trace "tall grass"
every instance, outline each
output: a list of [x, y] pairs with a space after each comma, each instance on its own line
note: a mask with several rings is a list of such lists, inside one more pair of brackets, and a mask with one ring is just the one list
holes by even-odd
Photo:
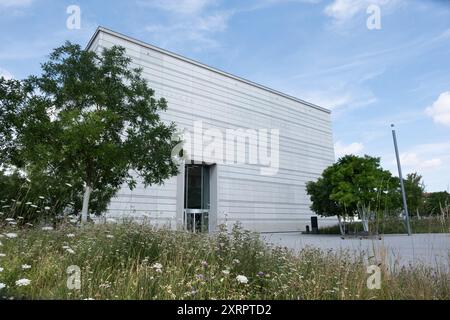
[[[448, 271], [430, 269], [422, 266], [404, 268], [391, 273], [383, 269], [381, 290], [369, 290], [366, 285], [368, 276], [363, 256], [354, 255], [348, 252], [332, 253], [309, 247], [296, 254], [284, 248], [268, 247], [257, 235], [236, 227], [230, 235], [223, 230], [214, 235], [205, 235], [165, 230], [156, 230], [144, 224], [123, 223], [115, 224], [88, 225], [82, 228], [67, 225], [56, 230], [26, 229], [17, 230], [10, 226], [1, 227], [0, 264], [0, 280], [6, 287], [0, 290], [0, 297], [22, 299], [224, 299], [450, 299], [450, 275]], [[67, 267], [77, 265], [81, 271], [81, 290], [70, 290], [67, 286]], [[15, 283], [20, 279], [29, 279], [31, 283], [22, 287]], [[12, 232], [17, 233], [17, 237], [11, 239], [5, 235]]]

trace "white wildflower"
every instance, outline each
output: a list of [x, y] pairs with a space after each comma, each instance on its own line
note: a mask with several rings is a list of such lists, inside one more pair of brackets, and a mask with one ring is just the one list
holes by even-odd
[[16, 238], [17, 237], [17, 233], [7, 233], [4, 235], [8, 238]]
[[0, 290], [4, 289], [5, 287], [6, 289], [6, 285], [4, 283], [0, 283]]
[[241, 262], [237, 259], [234, 259], [233, 262], [234, 264], [238, 264]]
[[17, 280], [15, 283], [16, 285], [20, 287], [21, 286], [26, 286], [31, 284], [31, 280], [23, 278], [24, 279]]
[[75, 251], [71, 248], [67, 246], [63, 247], [67, 252], [71, 254], [75, 254]]
[[23, 270], [26, 270], [31, 268], [31, 265], [25, 264], [24, 264], [21, 266]]
[[0, 272], [4, 271], [4, 268], [0, 267]]
[[44, 208], [45, 210], [49, 210], [52, 209], [48, 206], [45, 206]]
[[151, 266], [154, 268], [158, 269], [162, 269], [163, 265], [162, 267], [162, 264], [159, 263], [155, 263]]
[[75, 236], [75, 234], [71, 233], [70, 233], [66, 235], [68, 238], [74, 238]]
[[12, 218], [6, 218], [5, 221], [10, 222], [10, 221], [14, 221], [14, 219]]
[[50, 226], [49, 226], [42, 227], [42, 230], [45, 231], [52, 231], [53, 229], [54, 228]]
[[42, 196], [37, 197], [42, 200], [44, 200], [46, 198]]
[[109, 234], [105, 236], [107, 237], [105, 238], [114, 238], [114, 236]]
[[5, 257], [6, 255], [7, 254], [1, 253], [0, 252], [0, 257]]
[[99, 285], [99, 288], [103, 288], [106, 289], [111, 287], [110, 283], [103, 283]]
[[158, 263], [154, 263], [152, 266], [152, 268], [154, 268], [156, 272], [157, 272], [161, 273], [162, 271], [162, 266], [163, 268], [162, 264]]
[[230, 273], [230, 271], [228, 270], [222, 270], [222, 273], [225, 275], [229, 275]]
[[238, 275], [236, 278], [237, 281], [242, 284], [247, 284], [248, 282], [248, 278], [246, 276], [242, 275]]

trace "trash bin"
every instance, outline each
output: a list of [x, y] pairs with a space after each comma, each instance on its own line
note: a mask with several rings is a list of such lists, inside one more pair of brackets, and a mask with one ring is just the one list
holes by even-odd
[[311, 217], [311, 225], [312, 233], [316, 234], [319, 233], [318, 224], [318, 218], [316, 216], [312, 216], [314, 217]]

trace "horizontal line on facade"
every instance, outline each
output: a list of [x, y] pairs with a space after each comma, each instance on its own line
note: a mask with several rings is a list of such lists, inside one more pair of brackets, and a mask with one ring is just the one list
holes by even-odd
[[[232, 129], [232, 130], [237, 129], [242, 129], [247, 130], [258, 129], [260, 128], [243, 127], [235, 128], [237, 124], [231, 124], [233, 123], [224, 120], [218, 119], [213, 119], [216, 123], [212, 123], [210, 118], [199, 118], [195, 120], [200, 120], [204, 122], [204, 124], [208, 125], [214, 128], [221, 130]], [[280, 142], [284, 140], [289, 140], [295, 143], [303, 144], [307, 146], [312, 146], [320, 148], [330, 152], [334, 154], [334, 150], [332, 148], [313, 142], [305, 140], [299, 139], [294, 138], [288, 135], [282, 134], [280, 130]], [[173, 116], [181, 118], [186, 119], [185, 125], [190, 127], [192, 123], [189, 124], [190, 118], [184, 118], [179, 116], [178, 114], [183, 114], [192, 117], [192, 114], [188, 112], [180, 110], [173, 111], [175, 110], [168, 111]], [[229, 126], [224, 128], [217, 128], [217, 123], [222, 123]], [[204, 127], [204, 129], [208, 129], [210, 127]]]
[[[282, 122], [286, 122], [294, 124], [299, 125], [298, 122], [288, 119], [283, 119], [267, 113], [263, 112], [260, 110], [253, 110], [247, 107], [241, 106], [234, 103], [232, 103], [228, 102], [227, 105], [232, 106], [238, 109], [244, 110], [248, 112], [253, 113], [256, 115], [263, 115], [267, 117], [269, 119], [276, 119]], [[329, 131], [323, 130], [313, 126], [314, 125], [301, 124], [300, 126], [316, 131], [321, 132], [327, 134], [331, 134], [331, 131]], [[198, 93], [196, 93], [196, 96], [199, 96], [204, 98], [207, 100], [212, 100], [217, 102], [221, 102], [221, 101], [215, 98], [206, 96]], [[182, 89], [178, 87], [174, 87], [167, 84], [161, 84], [160, 82], [160, 85], [167, 87], [173, 88], [177, 90], [185, 92], [189, 92], [188, 90]], [[153, 81], [157, 84], [159, 82]], [[170, 100], [169, 103], [170, 105]]]
[[196, 61], [171, 52], [157, 47], [144, 42], [122, 34], [103, 27], [98, 27], [96, 31], [88, 43], [86, 48], [89, 49], [97, 36], [100, 32], [106, 33], [124, 40], [164, 54], [200, 67], [221, 75], [225, 76], [249, 85], [288, 99], [297, 102], [301, 103], [305, 105], [327, 113], [331, 113], [331, 111], [327, 109], [308, 102], [292, 96], [285, 94], [281, 92], [256, 83], [242, 78], [212, 67], [206, 65]]
[[[176, 70], [165, 65], [163, 68], [177, 74], [181, 74], [186, 76], [189, 78], [195, 78], [205, 83], [201, 83], [197, 81], [192, 81], [192, 79], [184, 79], [177, 75], [170, 75], [170, 76], [183, 80], [198, 84], [199, 88], [195, 88], [196, 91], [199, 90], [225, 98], [224, 103], [228, 104], [233, 95], [241, 99], [245, 99], [257, 104], [256, 107], [260, 107], [262, 105], [271, 108], [275, 105], [292, 114], [298, 115], [299, 112], [303, 117], [307, 117], [317, 122], [329, 123], [329, 120], [318, 117], [311, 113], [293, 108], [293, 106], [287, 106], [277, 102], [265, 99], [248, 94], [229, 87], [222, 87], [218, 84], [216, 84], [217, 88], [209, 85], [207, 81], [202, 79], [178, 70]], [[197, 96], [190, 91], [184, 90], [178, 87], [169, 86], [165, 83], [157, 82], [154, 77], [160, 77], [164, 80], [181, 84], [183, 86], [187, 86], [184, 82], [178, 81], [170, 80], [166, 74], [160, 70], [147, 66], [150, 65], [160, 68], [161, 66], [145, 60], [141, 58], [134, 58], [139, 60], [139, 64], [136, 60], [135, 64], [138, 66], [145, 67], [142, 74], [147, 75], [150, 82], [159, 83], [164, 88], [169, 87], [182, 90], [188, 93], [190, 100]], [[219, 91], [225, 94], [221, 95], [204, 90], [205, 87], [215, 91]], [[156, 75], [147, 71], [149, 69], [162, 74], [161, 76]], [[234, 93], [228, 92], [227, 90], [234, 91]], [[232, 100], [238, 102], [237, 98]], [[253, 105], [247, 102], [246, 105]], [[261, 100], [262, 101], [253, 100], [255, 99]], [[164, 74], [165, 78], [162, 78]], [[254, 99], [247, 98], [249, 97]]]
[[[119, 193], [114, 197], [117, 198], [121, 197], [138, 198], [142, 198], [157, 199], [161, 199], [176, 200], [176, 197], [162, 196], [147, 194], [144, 195], [140, 194], [133, 194], [123, 193]], [[149, 188], [145, 190], [151, 190], [149, 186]]]
[[[273, 222], [282, 221], [290, 221], [294, 222], [305, 221], [310, 221], [306, 218], [299, 217], [298, 219], [290, 218], [268, 218], [258, 217], [254, 219], [250, 218], [245, 218], [237, 217], [235, 218], [230, 218], [226, 219], [229, 223], [230, 221], [249, 222], [266, 222], [275, 221]], [[302, 216], [311, 216], [311, 214], [306, 214]], [[219, 219], [219, 220], [223, 221], [225, 219]]]
[[[228, 200], [222, 199], [219, 201], [224, 202], [239, 203], [254, 203], [255, 205], [260, 204], [268, 204], [277, 205], [296, 206], [308, 206], [308, 204], [302, 203], [292, 203], [272, 201], [256, 201], [255, 203], [255, 200]], [[230, 204], [225, 204], [221, 203], [222, 205], [227, 207], [231, 207], [231, 206]], [[232, 207], [239, 207], [239, 205], [235, 205], [237, 206], [232, 206]], [[259, 207], [254, 207], [257, 208]], [[263, 207], [266, 208], [268, 207]]]
[[219, 175], [219, 179], [229, 180], [233, 180], [234, 182], [243, 181], [249, 181], [259, 183], [264, 183], [283, 186], [301, 187], [304, 186], [304, 183], [298, 184], [294, 184], [279, 182], [274, 182], [258, 180], [257, 179], [243, 178], [236, 179], [235, 177], [230, 177], [222, 175]]

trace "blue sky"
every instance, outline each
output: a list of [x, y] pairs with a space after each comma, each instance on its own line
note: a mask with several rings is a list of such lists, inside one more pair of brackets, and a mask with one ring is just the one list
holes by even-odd
[[[395, 122], [398, 133], [402, 162], [405, 173], [416, 171], [422, 174], [428, 191], [450, 190], [450, 1], [400, 0], [253, 0], [246, 1], [210, 0], [53, 1], [47, 0], [0, 0], [0, 74], [9, 77], [22, 78], [39, 72], [41, 64], [52, 49], [69, 40], [85, 45], [99, 24], [237, 75], [323, 106], [333, 110], [333, 132], [337, 156], [347, 153], [366, 154], [382, 157], [382, 166], [397, 173], [389, 124]], [[69, 30], [66, 26], [68, 5], [78, 5], [81, 10], [81, 29]], [[371, 3], [380, 7], [381, 29], [369, 30], [365, 24], [370, 15], [366, 11]]]

